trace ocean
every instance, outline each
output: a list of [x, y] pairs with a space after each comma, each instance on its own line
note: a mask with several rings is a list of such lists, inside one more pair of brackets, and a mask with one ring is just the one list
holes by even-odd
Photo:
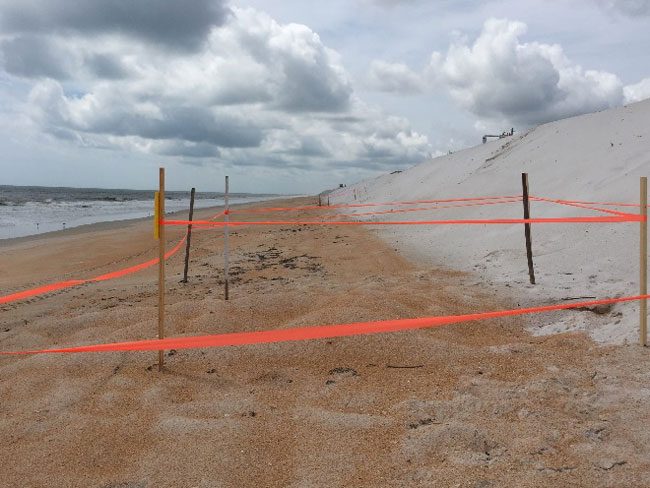
[[[111, 189], [11, 186], [0, 186], [0, 239], [7, 239], [72, 228], [91, 223], [131, 219], [152, 216], [154, 191]], [[165, 203], [167, 212], [189, 210], [189, 192], [166, 191]], [[195, 196], [195, 208], [223, 206], [224, 201], [222, 193], [197, 192]], [[230, 195], [229, 202], [233, 204], [259, 201], [282, 197], [275, 195], [237, 193]]]

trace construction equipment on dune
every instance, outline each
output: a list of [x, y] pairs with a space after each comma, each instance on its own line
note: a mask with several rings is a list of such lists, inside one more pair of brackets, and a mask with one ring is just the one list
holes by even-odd
[[483, 144], [487, 143], [488, 138], [497, 138], [501, 139], [510, 136], [514, 135], [514, 128], [510, 128], [512, 129], [508, 133], [508, 131], [501, 132], [503, 133], [499, 135], [491, 135], [489, 134], [483, 135], [482, 140]]

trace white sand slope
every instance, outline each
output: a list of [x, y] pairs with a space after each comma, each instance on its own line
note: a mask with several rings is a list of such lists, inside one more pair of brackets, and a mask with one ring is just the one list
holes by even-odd
[[[400, 200], [509, 195], [521, 194], [521, 172], [529, 173], [531, 195], [554, 198], [639, 203], [639, 176], [650, 176], [650, 99], [632, 105], [546, 124], [522, 134], [491, 142], [428, 161], [402, 172], [364, 181], [332, 194], [331, 203], [355, 202], [352, 189], [356, 190], [357, 202], [382, 202]], [[483, 279], [470, 285], [499, 289], [506, 285], [518, 295], [521, 306], [544, 304], [580, 297], [607, 297], [638, 294], [638, 266], [639, 223], [592, 223], [588, 224], [536, 224], [532, 233], [537, 286], [528, 285], [523, 225], [434, 226], [385, 227], [378, 231], [409, 257], [426, 259], [433, 265], [478, 272]], [[585, 329], [596, 341], [614, 343], [638, 341], [637, 304], [622, 304], [603, 314], [575, 311], [535, 317], [529, 321], [536, 334]], [[380, 220], [420, 220], [426, 217], [443, 219], [464, 218], [522, 218], [522, 203], [389, 215], [358, 217]], [[531, 217], [598, 215], [592, 211], [535, 201], [531, 209]], [[357, 214], [373, 209], [353, 209]]]

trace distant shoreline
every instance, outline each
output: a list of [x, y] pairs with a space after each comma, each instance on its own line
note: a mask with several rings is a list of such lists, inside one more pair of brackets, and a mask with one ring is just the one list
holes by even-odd
[[[122, 229], [127, 225], [135, 225], [146, 221], [150, 221], [153, 217], [150, 216], [146, 217], [140, 217], [106, 221], [100, 221], [64, 229], [57, 230], [17, 237], [13, 237], [0, 239], [0, 248], [24, 243], [35, 242], [45, 239], [68, 236], [78, 235], [88, 233]], [[301, 198], [299, 197], [279, 197], [266, 200], [257, 200], [254, 202], [246, 202], [231, 204], [230, 207], [235, 207], [239, 208], [270, 201], [281, 199]], [[223, 208], [223, 206], [213, 206], [196, 209], [195, 212], [214, 212]], [[168, 216], [179, 217], [186, 215], [189, 209], [166, 213]]]
[[[49, 192], [45, 194], [34, 194], [36, 200], [26, 201], [33, 194], [28, 191], [20, 195], [19, 204], [11, 202], [12, 194], [2, 196], [11, 204], [0, 206], [0, 241], [64, 231], [102, 222], [120, 222], [151, 217], [153, 211], [152, 199], [140, 193], [137, 199], [117, 200], [111, 201], [95, 197], [106, 197], [106, 193], [90, 195], [95, 199], [85, 200], [85, 195], [55, 194]], [[183, 194], [181, 198], [166, 199], [168, 213], [188, 211], [190, 202], [188, 194]], [[195, 200], [195, 210], [223, 206], [223, 197], [211, 194]], [[274, 200], [288, 198], [283, 196], [249, 196], [245, 198], [229, 194], [232, 205]], [[51, 198], [44, 201], [44, 197], [54, 197], [54, 202]], [[117, 195], [118, 199], [125, 195]]]

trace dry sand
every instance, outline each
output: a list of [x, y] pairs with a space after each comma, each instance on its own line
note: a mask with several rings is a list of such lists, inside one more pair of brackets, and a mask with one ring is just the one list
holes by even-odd
[[[650, 402], [647, 352], [636, 346], [598, 346], [582, 333], [534, 337], [525, 331], [525, 319], [519, 318], [363, 337], [168, 353], [163, 374], [155, 368], [156, 353], [111, 353], [0, 358], [0, 485], [24, 487], [353, 487], [650, 486]], [[213, 333], [481, 311], [519, 305], [500, 289], [469, 285], [483, 277], [410, 263], [362, 227], [238, 228], [231, 233], [233, 283], [230, 302], [223, 302], [221, 236], [220, 230], [195, 231], [189, 284], [179, 284], [183, 253], [171, 259], [168, 269], [168, 335]], [[156, 268], [123, 279], [69, 290], [0, 308], [0, 350], [13, 350], [155, 337], [156, 325]], [[64, 278], [88, 277], [156, 256], [150, 221], [104, 224], [44, 236], [5, 242], [0, 247], [0, 289], [5, 293]], [[169, 232], [169, 245], [178, 240], [180, 229]]]

